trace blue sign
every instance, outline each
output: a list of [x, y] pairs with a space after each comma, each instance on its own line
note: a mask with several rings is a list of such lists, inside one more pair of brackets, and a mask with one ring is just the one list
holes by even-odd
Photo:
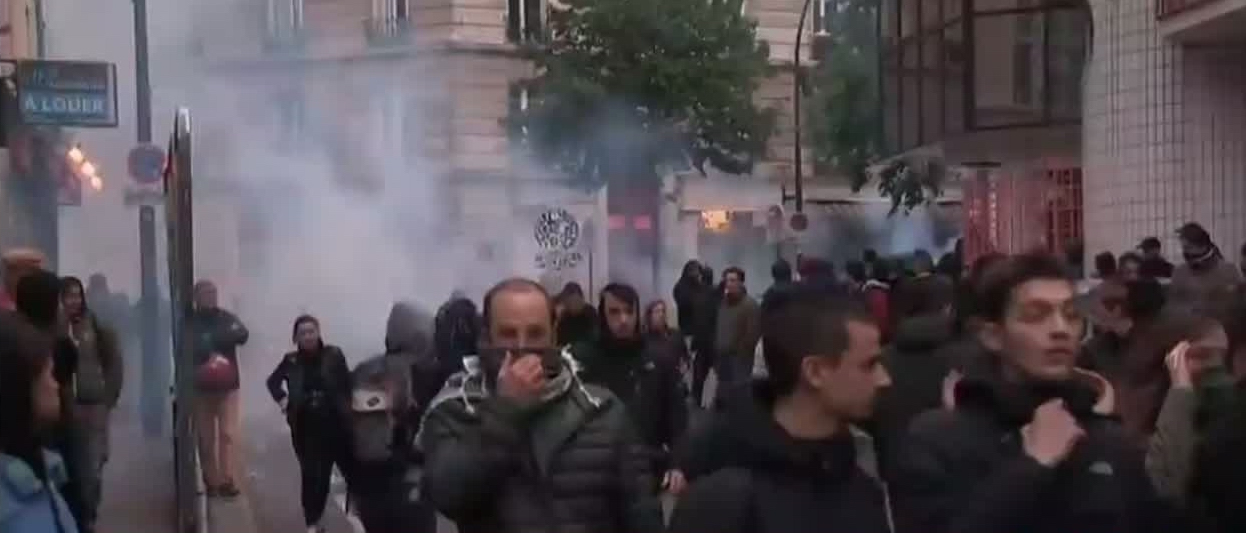
[[147, 144], [137, 146], [129, 152], [127, 160], [130, 176], [137, 182], [141, 184], [154, 184], [162, 180], [165, 163], [165, 155], [163, 150], [155, 145]]
[[116, 75], [115, 65], [104, 62], [22, 60], [17, 62], [15, 76], [19, 102], [19, 116], [22, 124], [89, 127], [116, 127], [118, 123], [117, 114]]

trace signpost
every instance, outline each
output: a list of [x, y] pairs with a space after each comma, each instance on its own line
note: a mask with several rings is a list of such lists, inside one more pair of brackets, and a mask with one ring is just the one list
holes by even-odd
[[114, 64], [102, 62], [27, 60], [17, 61], [14, 76], [19, 104], [18, 117], [22, 124], [82, 127], [116, 127], [118, 123], [117, 110], [116, 71]]
[[154, 145], [143, 143], [130, 150], [127, 159], [128, 172], [133, 182], [127, 187], [124, 197], [126, 205], [133, 206], [160, 206], [164, 201], [165, 191], [162, 182], [162, 176], [166, 167], [165, 151]]

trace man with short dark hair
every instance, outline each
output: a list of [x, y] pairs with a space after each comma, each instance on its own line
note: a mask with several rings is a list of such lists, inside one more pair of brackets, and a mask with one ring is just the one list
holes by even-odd
[[714, 331], [714, 351], [716, 359], [715, 369], [718, 380], [718, 391], [715, 398], [722, 399], [731, 387], [747, 382], [751, 378], [757, 343], [760, 337], [759, 306], [747, 293], [745, 286], [745, 273], [741, 268], [732, 266], [724, 270], [722, 276], [722, 299], [715, 314]]
[[652, 533], [663, 529], [647, 455], [623, 403], [606, 389], [581, 383], [576, 374], [578, 363], [556, 346], [552, 301], [545, 289], [532, 280], [516, 278], [501, 282], [488, 291], [483, 301], [484, 326], [481, 355], [465, 360], [466, 371], [451, 377], [429, 408], [418, 440], [425, 454], [424, 495], [436, 509], [456, 523], [461, 533], [520, 533], [546, 531], [609, 533]]
[[684, 386], [678, 366], [678, 357], [668, 343], [649, 342], [641, 332], [639, 295], [633, 286], [611, 282], [602, 289], [599, 300], [600, 322], [597, 340], [572, 346], [572, 353], [583, 365], [582, 379], [586, 382], [607, 388], [626, 406], [642, 441], [648, 448], [654, 473], [662, 473], [662, 488], [674, 494], [681, 492], [685, 485], [682, 473], [672, 467], [671, 454], [682, 442], [687, 425], [687, 409]]
[[1083, 325], [1074, 301], [1074, 288], [1061, 261], [1046, 254], [1015, 255], [991, 270], [982, 281], [980, 313], [984, 321], [979, 336], [990, 355], [968, 369], [953, 391], [950, 408], [926, 412], [915, 419], [892, 461], [890, 485], [897, 505], [897, 522], [902, 533], [1061, 533], [1071, 531], [1140, 532], [1158, 524], [1152, 513], [1156, 499], [1143, 468], [1141, 452], [1126, 439], [1119, 424], [1103, 414], [1112, 411], [1110, 387], [1103, 378], [1075, 369]]
[[669, 530], [673, 533], [739, 533], [819, 531], [851, 533], [884, 533], [890, 531], [888, 506], [869, 438], [851, 425], [869, 417], [879, 389], [889, 385], [889, 376], [880, 361], [879, 330], [865, 311], [838, 307], [815, 294], [792, 294], [763, 312], [763, 345], [769, 375], [729, 402], [728, 410], [715, 417], [697, 438], [697, 449], [689, 448], [690, 475], [699, 475], [674, 511]]
[[1164, 257], [1160, 240], [1154, 236], [1150, 236], [1143, 239], [1139, 244], [1138, 249], [1141, 254], [1142, 260], [1140, 267], [1140, 276], [1154, 278], [1172, 278], [1175, 266]]

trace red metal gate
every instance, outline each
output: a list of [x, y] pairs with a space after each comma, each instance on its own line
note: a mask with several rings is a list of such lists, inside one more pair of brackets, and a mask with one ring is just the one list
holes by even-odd
[[1081, 242], [1083, 237], [1082, 172], [1080, 167], [1057, 161], [1041, 161], [1036, 170], [982, 169], [975, 171], [962, 181], [965, 262], [969, 265], [980, 256], [991, 252], [1010, 253], [1041, 249], [1060, 254], [1070, 245]]

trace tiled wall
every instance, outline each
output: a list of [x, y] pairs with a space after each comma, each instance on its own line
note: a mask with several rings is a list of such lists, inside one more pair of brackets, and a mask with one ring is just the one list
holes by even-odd
[[1155, 235], [1165, 240], [1169, 255], [1177, 254], [1174, 229], [1189, 219], [1203, 223], [1230, 257], [1246, 238], [1246, 92], [1241, 89], [1246, 81], [1246, 47], [1182, 48], [1160, 38], [1151, 0], [1091, 0], [1095, 27], [1093, 54], [1087, 70], [1084, 121], [1086, 254], [1107, 250], [1119, 252], [1132, 247], [1144, 236]]

